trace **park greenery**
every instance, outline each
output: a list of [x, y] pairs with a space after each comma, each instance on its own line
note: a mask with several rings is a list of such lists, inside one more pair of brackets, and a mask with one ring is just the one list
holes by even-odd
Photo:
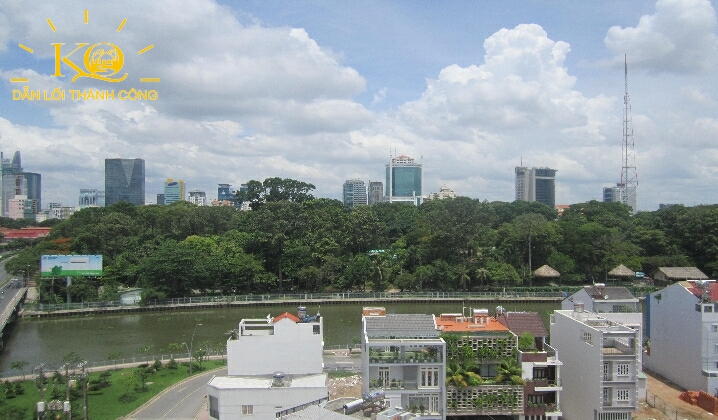
[[[125, 416], [145, 403], [168, 387], [189, 377], [188, 364], [175, 362], [165, 365], [158, 361], [151, 364], [146, 363], [131, 367], [91, 372], [87, 376], [83, 376], [77, 366], [78, 355], [71, 353], [62, 357], [68, 364], [67, 369], [59, 369], [55, 371], [34, 371], [32, 378], [0, 383], [0, 418], [8, 420], [31, 420], [36, 417], [35, 406], [38, 401], [66, 401], [68, 396], [71, 403], [72, 418], [84, 418], [85, 394], [87, 395], [87, 407], [89, 418], [113, 419]], [[205, 363], [205, 366], [195, 364], [195, 373], [224, 366], [224, 359]], [[48, 412], [44, 418], [65, 418], [63, 411]], [[18, 361], [14, 369], [22, 370], [28, 362]], [[45, 409], [49, 410], [51, 406], [47, 404]], [[23, 375], [28, 372], [24, 370]]]
[[[619, 203], [586, 202], [572, 205], [559, 216], [554, 208], [535, 202], [490, 202], [464, 197], [426, 202], [418, 207], [394, 202], [348, 208], [337, 200], [312, 197], [313, 185], [289, 179], [270, 178], [262, 182], [252, 180], [241, 198], [251, 202], [252, 211], [238, 211], [233, 207], [198, 207], [182, 201], [168, 206], [135, 206], [122, 202], [106, 208], [85, 208], [53, 227], [50, 235], [22, 250], [5, 264], [9, 273], [35, 275], [42, 302], [63, 302], [68, 292], [73, 301], [115, 301], [123, 287], [141, 287], [144, 300], [191, 296], [197, 294], [252, 294], [366, 290], [403, 290], [476, 291], [518, 286], [534, 287], [548, 284], [571, 285], [607, 281], [607, 272], [620, 264], [649, 274], [660, 266], [696, 266], [710, 276], [718, 276], [718, 206], [674, 206], [655, 211], [632, 214], [629, 207]], [[67, 290], [64, 281], [38, 277], [39, 261], [42, 254], [103, 254], [104, 276], [98, 279], [75, 278]], [[534, 279], [531, 272], [546, 263], [562, 274], [558, 279]]]

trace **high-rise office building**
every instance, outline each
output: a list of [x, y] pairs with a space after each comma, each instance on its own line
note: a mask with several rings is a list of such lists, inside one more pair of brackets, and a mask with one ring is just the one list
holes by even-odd
[[347, 180], [343, 185], [343, 201], [344, 205], [351, 207], [368, 204], [367, 199], [367, 190], [364, 181], [359, 179], [353, 179], [351, 180]]
[[2, 199], [2, 216], [9, 217], [9, 201], [13, 199], [17, 196], [24, 196], [25, 199], [35, 203], [32, 208], [40, 209], [41, 203], [41, 173], [24, 172], [21, 163], [21, 156], [19, 151], [15, 151], [12, 159], [5, 159], [0, 152], [0, 160], [2, 167], [2, 181], [0, 184]]
[[383, 192], [383, 183], [380, 181], [370, 181], [368, 189], [368, 204], [371, 205], [382, 202]]
[[637, 204], [635, 187], [625, 187], [622, 183], [617, 183], [616, 186], [608, 187], [603, 187], [603, 202], [620, 202], [626, 204], [631, 207], [632, 212], [635, 213]]
[[105, 201], [105, 196], [104, 191], [99, 191], [96, 189], [80, 189], [79, 203], [79, 208], [82, 209], [90, 207], [104, 207]]
[[29, 200], [34, 200], [37, 204], [37, 208], [41, 210], [41, 174], [37, 173], [27, 172], [23, 172], [27, 189], [27, 196]]
[[385, 201], [392, 202], [406, 202], [417, 205], [422, 203], [422, 186], [423, 180], [421, 163], [416, 163], [413, 158], [402, 155], [403, 156], [391, 157], [390, 163], [386, 164], [386, 182], [387, 188], [385, 194]]
[[232, 184], [218, 184], [218, 201], [230, 201], [234, 198], [235, 194], [234, 190], [232, 190], [231, 185]]
[[161, 206], [165, 205], [165, 194], [161, 193], [156, 195], [156, 204]]
[[136, 205], [145, 205], [145, 161], [139, 158], [133, 159], [123, 159], [115, 158], [113, 159], [105, 159], [105, 196], [106, 206], [111, 206], [116, 203], [124, 201]]
[[516, 200], [520, 201], [539, 202], [554, 207], [555, 205], [555, 175], [558, 170], [547, 168], [538, 168], [516, 167], [515, 172], [516, 176], [515, 185]]
[[167, 205], [180, 201], [185, 201], [185, 184], [183, 180], [179, 180], [175, 181], [171, 178], [168, 178], [164, 185], [164, 204]]
[[206, 206], [206, 194], [204, 191], [198, 190], [194, 190], [189, 192], [188, 197], [188, 201], [193, 204], [197, 206]]

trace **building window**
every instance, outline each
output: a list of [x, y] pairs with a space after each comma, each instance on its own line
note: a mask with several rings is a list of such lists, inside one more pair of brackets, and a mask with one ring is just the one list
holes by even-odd
[[616, 371], [617, 375], [622, 376], [628, 376], [630, 371], [630, 369], [629, 371], [630, 365], [628, 364], [617, 364], [617, 368]]
[[241, 405], [241, 414], [244, 415], [253, 415], [253, 405]]
[[717, 343], [715, 344], [714, 345], [714, 354], [718, 354], [718, 343]]
[[321, 330], [320, 329], [320, 325], [313, 325], [313, 334], [320, 334]]
[[608, 381], [611, 380], [610, 367], [609, 363], [604, 362], [603, 365], [603, 379], [604, 381]]
[[710, 305], [705, 305], [703, 311], [707, 313], [712, 313], [713, 311], [713, 307]]
[[713, 324], [711, 327], [711, 331], [714, 333], [718, 332], [718, 324]]
[[590, 332], [582, 331], [582, 341], [592, 344], [592, 335]]
[[422, 387], [435, 388], [439, 386], [439, 367], [422, 367], [420, 370], [420, 386]]
[[630, 394], [628, 389], [618, 389], [617, 391], [617, 395], [616, 400], [619, 402], [625, 402], [629, 401], [629, 396]]

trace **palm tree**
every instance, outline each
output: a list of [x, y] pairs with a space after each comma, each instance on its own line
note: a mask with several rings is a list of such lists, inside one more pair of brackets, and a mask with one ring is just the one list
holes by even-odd
[[509, 383], [515, 385], [525, 385], [525, 381], [522, 377], [523, 372], [520, 366], [516, 360], [512, 359], [506, 359], [501, 362], [497, 368], [497, 374], [494, 380], [499, 383]]
[[446, 385], [453, 385], [458, 387], [475, 386], [481, 384], [481, 377], [476, 373], [467, 368], [467, 366], [461, 363], [452, 362], [447, 364], [446, 381]]

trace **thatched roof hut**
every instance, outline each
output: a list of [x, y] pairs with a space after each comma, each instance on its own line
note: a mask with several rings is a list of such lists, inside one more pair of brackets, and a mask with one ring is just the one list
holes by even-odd
[[551, 267], [547, 265], [543, 265], [543, 266], [534, 271], [533, 274], [534, 277], [545, 278], [556, 278], [560, 277], [560, 273]]
[[629, 268], [622, 264], [609, 271], [608, 274], [609, 277], [620, 278], [624, 278], [635, 277], [635, 272]]

